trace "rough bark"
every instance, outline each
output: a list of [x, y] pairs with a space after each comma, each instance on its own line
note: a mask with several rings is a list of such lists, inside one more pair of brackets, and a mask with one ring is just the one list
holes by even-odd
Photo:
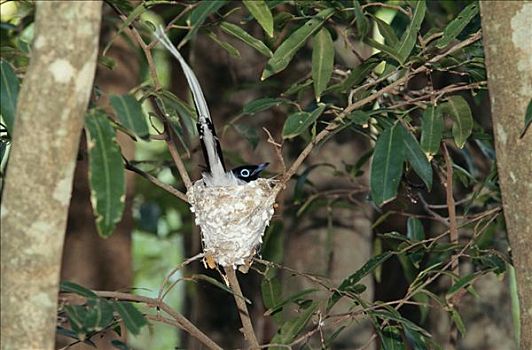
[[532, 96], [532, 45], [530, 39], [532, 28], [532, 3], [512, 1], [500, 1], [498, 2], [481, 2], [481, 13], [488, 78], [499, 178], [508, 235], [517, 278], [521, 311], [521, 349], [532, 349], [532, 269], [532, 215], [530, 215], [530, 203], [532, 203], [532, 187], [530, 178], [532, 159], [532, 134], [531, 129], [520, 139], [524, 124], [525, 111]]
[[9, 166], [7, 171], [1, 211], [1, 269], [2, 349], [54, 349], [58, 284], [62, 249], [77, 151], [85, 112], [90, 95], [95, 70], [102, 2], [89, 2], [37, 2], [35, 36], [30, 65], [20, 93]]

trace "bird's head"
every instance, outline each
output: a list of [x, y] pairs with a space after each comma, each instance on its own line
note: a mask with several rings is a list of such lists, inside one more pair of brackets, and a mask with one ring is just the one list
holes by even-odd
[[267, 163], [263, 163], [256, 165], [246, 165], [237, 167], [231, 170], [234, 175], [239, 179], [248, 182], [253, 181], [257, 179], [262, 171], [270, 164], [266, 162]]

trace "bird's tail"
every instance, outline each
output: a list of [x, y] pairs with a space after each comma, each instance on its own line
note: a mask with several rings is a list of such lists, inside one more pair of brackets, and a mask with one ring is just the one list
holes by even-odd
[[210, 177], [216, 182], [219, 178], [221, 182], [226, 175], [226, 171], [219, 141], [216, 135], [214, 127], [208, 108], [207, 104], [200, 85], [194, 73], [177, 49], [173, 45], [160, 25], [156, 30], [155, 35], [161, 43], [179, 62], [187, 80], [192, 93], [198, 116], [198, 129], [202, 146]]

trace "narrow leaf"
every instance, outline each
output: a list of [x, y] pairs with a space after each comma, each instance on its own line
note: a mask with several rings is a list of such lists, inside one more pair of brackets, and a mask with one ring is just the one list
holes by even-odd
[[450, 314], [451, 318], [456, 326], [456, 327], [462, 336], [464, 336], [466, 332], [466, 329], [462, 319], [459, 313], [454, 309], [454, 308], [450, 310]]
[[269, 37], [273, 37], [273, 33], [274, 29], [273, 24], [273, 17], [270, 9], [267, 5], [264, 0], [243, 0], [243, 2], [246, 7], [251, 14], [257, 21], [261, 26]]
[[318, 108], [311, 113], [307, 112], [297, 112], [289, 116], [285, 122], [284, 127], [283, 125], [282, 135], [284, 139], [288, 139], [293, 138], [299, 135], [308, 129], [317, 119], [321, 115], [325, 109], [326, 105], [321, 104]]
[[468, 102], [461, 96], [451, 96], [447, 102], [441, 105], [442, 113], [449, 115], [453, 120], [452, 134], [456, 145], [462, 149], [467, 139], [471, 134], [473, 126], [473, 120], [471, 111]]
[[123, 126], [132, 131], [138, 136], [145, 139], [149, 136], [149, 131], [146, 119], [142, 110], [141, 104], [131, 95], [126, 94], [121, 96], [114, 95], [110, 96], [110, 102], [118, 118]]
[[214, 32], [209, 32], [207, 36], [227, 52], [231, 56], [236, 58], [240, 58], [240, 52], [233, 46], [227, 42], [220, 40]]
[[370, 184], [372, 197], [376, 205], [380, 206], [394, 199], [397, 193], [398, 186], [402, 175], [405, 156], [405, 151], [403, 129], [395, 125], [384, 130], [379, 137], [374, 148], [373, 160], [371, 166]]
[[104, 112], [97, 110], [93, 110], [87, 117], [85, 123], [87, 134], [89, 158], [89, 174], [91, 193], [91, 201], [96, 220], [96, 224], [99, 234], [103, 237], [107, 237], [111, 235], [116, 225], [121, 219], [124, 209], [125, 191], [124, 166], [119, 147], [116, 141], [116, 136], [110, 122]]
[[431, 166], [426, 156], [422, 150], [416, 138], [401, 125], [398, 126], [403, 129], [402, 133], [404, 136], [404, 145], [406, 153], [406, 158], [413, 169], [416, 173], [423, 181], [429, 191], [431, 188], [433, 175]]
[[522, 138], [525, 134], [529, 127], [532, 122], [532, 99], [531, 99], [528, 104], [525, 114], [524, 123], [524, 127], [521, 133], [520, 138]]
[[139, 334], [140, 330], [143, 326], [147, 324], [147, 321], [144, 315], [139, 311], [130, 302], [116, 301], [113, 303], [116, 311], [117, 311], [124, 322], [126, 327], [131, 333], [135, 335]]
[[359, 1], [358, 0], [354, 0], [353, 3], [354, 11], [355, 15], [357, 32], [359, 37], [361, 38], [365, 38], [368, 32], [369, 26], [368, 20], [364, 15]]
[[478, 3], [474, 2], [466, 7], [459, 13], [457, 17], [450, 22], [445, 28], [442, 36], [436, 43], [436, 47], [441, 49], [447, 46], [451, 41], [457, 37], [472, 19], [478, 14], [479, 10]]
[[212, 0], [208, 1], [204, 1], [200, 2], [196, 8], [191, 12], [187, 20], [187, 24], [192, 27], [192, 28], [183, 39], [180, 43], [179, 46], [183, 45], [191, 39], [197, 33], [201, 26], [205, 21], [210, 14], [217, 11], [224, 5], [225, 1], [223, 0]]
[[356, 86], [366, 79], [369, 74], [382, 60], [381, 54], [378, 54], [371, 57], [360, 65], [352, 69], [350, 73], [346, 79], [340, 83], [332, 86], [327, 89], [328, 91], [340, 93], [351, 89], [351, 88]]
[[326, 20], [334, 14], [335, 10], [330, 8], [321, 11], [310, 20], [305, 23], [285, 40], [283, 42], [268, 61], [261, 78], [263, 80], [285, 69], [295, 54], [305, 43], [308, 38], [318, 31]]
[[403, 341], [401, 337], [401, 332], [399, 327], [395, 326], [386, 326], [383, 330], [381, 336], [382, 342], [382, 346], [383, 350], [406, 350], [406, 346]]
[[[319, 306], [319, 302], [312, 302], [306, 309], [299, 313], [297, 317], [286, 322], [285, 322], [281, 328], [271, 341], [272, 344], [290, 344], [296, 337], [305, 327], [311, 319], [314, 314]], [[273, 347], [270, 349], [282, 349], [284, 348], [278, 347]]]
[[415, 45], [418, 33], [421, 27], [421, 25], [425, 16], [426, 9], [426, 5], [425, 0], [419, 0], [414, 3], [416, 3], [412, 19], [409, 25], [406, 30], [403, 34], [400, 41], [400, 45], [396, 48], [399, 56], [400, 62], [402, 64], [406, 61]]
[[60, 290], [61, 292], [72, 293], [87, 297], [96, 297], [96, 294], [91, 290], [75, 283], [68, 281], [61, 281], [60, 286]]
[[395, 47], [399, 45], [399, 40], [390, 24], [387, 23], [378, 17], [376, 16], [372, 16], [373, 19], [377, 25], [379, 32], [385, 40], [385, 43], [392, 47]]
[[290, 303], [292, 303], [303, 300], [307, 295], [318, 291], [318, 289], [305, 289], [301, 291], [296, 293], [295, 293], [270, 307], [265, 313], [265, 315], [270, 315], [275, 313], [279, 311], [286, 305]]
[[395, 48], [390, 46], [386, 44], [379, 43], [379, 42], [369, 37], [368, 37], [363, 41], [367, 44], [372, 47], [381, 51], [387, 55], [391, 58], [400, 63], [401, 63], [401, 57], [399, 53]]
[[281, 98], [274, 98], [266, 97], [268, 98], [263, 98], [252, 101], [243, 106], [243, 113], [248, 114], [254, 114], [271, 108], [275, 106], [278, 106], [287, 101]]
[[5, 123], [9, 135], [13, 136], [13, 128], [15, 117], [18, 96], [19, 88], [19, 81], [13, 69], [9, 63], [2, 59], [0, 62], [0, 113]]
[[313, 43], [312, 64], [312, 77], [314, 84], [314, 89], [316, 99], [319, 103], [321, 94], [325, 90], [332, 75], [334, 60], [334, 50], [332, 38], [329, 32], [326, 28], [322, 28], [314, 37]]
[[373, 257], [369, 260], [358, 270], [354, 273], [343, 280], [338, 289], [331, 297], [329, 301], [328, 308], [329, 309], [339, 300], [341, 296], [341, 292], [347, 291], [355, 286], [367, 275], [373, 271], [394, 254], [388, 251]]
[[252, 36], [240, 27], [234, 24], [227, 22], [222, 22], [219, 27], [225, 32], [233, 36], [242, 41], [262, 54], [267, 57], [271, 57], [273, 55], [271, 50], [261, 41]]
[[422, 122], [421, 143], [421, 147], [424, 152], [430, 157], [438, 152], [440, 145], [444, 125], [443, 120], [440, 109], [434, 106], [430, 106], [423, 112]]
[[424, 233], [423, 226], [420, 220], [416, 218], [412, 217], [410, 217], [407, 221], [407, 238], [410, 240], [414, 241], [418, 241], [423, 240], [425, 236]]

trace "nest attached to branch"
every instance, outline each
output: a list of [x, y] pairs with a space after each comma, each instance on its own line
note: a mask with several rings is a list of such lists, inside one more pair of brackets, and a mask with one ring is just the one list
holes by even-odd
[[215, 261], [218, 265], [236, 267], [242, 265], [249, 265], [262, 239], [265, 230], [269, 223], [274, 211], [275, 193], [272, 186], [275, 181], [261, 178], [243, 185], [216, 187], [206, 187], [203, 180], [198, 181], [187, 191], [187, 196], [191, 205], [191, 210], [195, 215], [195, 222], [201, 229], [204, 253], [208, 264], [213, 268], [210, 262]]

